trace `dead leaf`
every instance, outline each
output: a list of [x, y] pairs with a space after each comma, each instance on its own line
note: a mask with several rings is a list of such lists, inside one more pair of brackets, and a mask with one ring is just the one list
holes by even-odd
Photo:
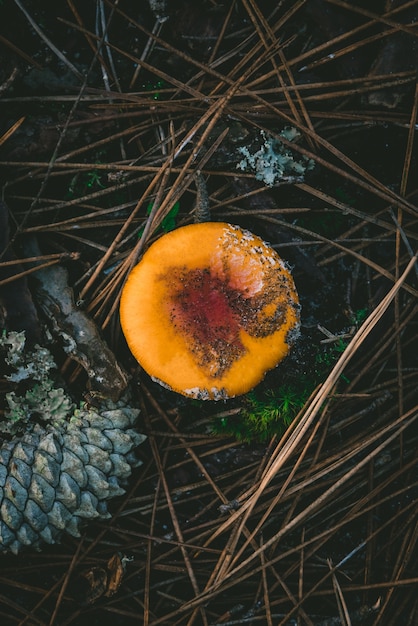
[[118, 590], [121, 584], [124, 575], [126, 570], [126, 563], [128, 559], [120, 553], [115, 553], [109, 560], [107, 565], [108, 571], [108, 582], [107, 589], [105, 593], [106, 596], [109, 597], [113, 596]]
[[92, 568], [80, 574], [80, 579], [83, 579], [86, 584], [86, 588], [83, 595], [82, 603], [92, 604], [98, 600], [106, 591], [108, 578], [106, 570], [101, 567], [92, 567]]

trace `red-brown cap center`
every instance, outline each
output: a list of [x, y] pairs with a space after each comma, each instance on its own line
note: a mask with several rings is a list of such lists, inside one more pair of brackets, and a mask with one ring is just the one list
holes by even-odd
[[211, 274], [208, 269], [189, 270], [172, 270], [170, 283], [171, 287], [168, 302], [170, 321], [183, 336], [200, 365], [205, 368], [210, 376], [215, 377], [219, 376], [238, 358], [245, 352], [245, 348], [240, 339], [240, 316], [237, 305], [240, 298], [239, 294], [218, 277]]

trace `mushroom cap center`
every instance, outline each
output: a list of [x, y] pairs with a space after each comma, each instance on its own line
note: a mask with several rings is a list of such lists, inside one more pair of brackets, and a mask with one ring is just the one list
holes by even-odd
[[[204, 368], [208, 376], [219, 377], [231, 363], [242, 355], [246, 349], [240, 338], [240, 316], [237, 304], [239, 300], [239, 292], [230, 287], [226, 281], [211, 273], [208, 268], [189, 271], [171, 272], [171, 278], [168, 282], [168, 289], [169, 297], [167, 303], [170, 321], [191, 345], [191, 349], [200, 367]], [[173, 273], [177, 275], [173, 281]]]

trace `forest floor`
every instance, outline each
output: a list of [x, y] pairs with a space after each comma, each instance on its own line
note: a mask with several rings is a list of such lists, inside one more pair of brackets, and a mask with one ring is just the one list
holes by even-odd
[[[141, 410], [137, 428], [148, 436], [137, 452], [144, 463], [134, 471], [126, 494], [111, 503], [112, 520], [88, 524], [81, 541], [68, 536], [43, 551], [1, 556], [0, 615], [3, 624], [49, 625], [140, 624], [145, 626], [249, 624], [331, 626], [356, 624], [413, 625], [418, 618], [418, 512], [417, 449], [418, 433], [417, 248], [418, 230], [417, 145], [418, 2], [397, 1], [267, 0], [134, 2], [110, 0], [47, 2], [5, 0], [0, 5], [0, 170], [3, 208], [11, 227], [0, 232], [0, 248], [13, 250], [33, 292], [37, 288], [25, 263], [27, 241], [36, 239], [43, 265], [66, 267], [76, 303], [90, 316], [128, 376], [135, 403]], [[192, 400], [159, 387], [135, 363], [121, 333], [118, 312], [120, 293], [127, 275], [149, 244], [166, 232], [194, 221], [196, 206], [206, 194], [212, 220], [236, 223], [268, 241], [290, 265], [301, 303], [301, 334], [291, 354], [251, 393], [222, 402]], [[54, 349], [61, 375], [77, 400], [89, 398], [84, 369], [65, 356], [57, 339]], [[25, 319], [25, 332], [34, 336], [51, 321], [40, 312]], [[18, 291], [4, 313], [4, 325], [13, 327], [13, 310], [25, 296]], [[0, 297], [10, 285], [0, 283]]]

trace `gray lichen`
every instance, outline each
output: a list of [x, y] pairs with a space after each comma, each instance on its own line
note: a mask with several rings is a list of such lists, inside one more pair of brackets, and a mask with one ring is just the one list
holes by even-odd
[[5, 420], [0, 423], [0, 430], [6, 438], [0, 445], [0, 551], [19, 552], [25, 545], [39, 548], [42, 543], [55, 543], [64, 531], [77, 537], [84, 522], [93, 518], [108, 519], [107, 500], [124, 493], [123, 487], [133, 467], [140, 464], [133, 451], [146, 438], [132, 428], [140, 411], [125, 402], [103, 401], [99, 408], [90, 408], [83, 402], [78, 409], [62, 387], [57, 386], [50, 373], [56, 366], [49, 349], [38, 346], [26, 352], [24, 333], [8, 333], [0, 337], [0, 348], [7, 349], [6, 362], [13, 371], [7, 378], [12, 382], [32, 385], [20, 395], [13, 391], [6, 395]]
[[6, 363], [17, 371], [7, 376], [8, 380], [19, 382], [26, 379], [42, 380], [46, 377], [51, 369], [55, 369], [56, 366], [51, 354], [48, 350], [37, 345], [33, 351], [25, 350], [25, 343], [26, 341], [24, 332], [14, 332], [6, 333], [5, 330], [0, 338], [0, 347], [7, 347], [7, 355], [5, 359]]
[[[256, 179], [265, 183], [266, 185], [271, 186], [284, 182], [301, 182], [304, 178], [306, 171], [311, 170], [314, 166], [314, 162], [303, 155], [299, 156], [280, 140], [268, 135], [262, 129], [261, 132], [262, 143], [260, 148], [253, 152], [246, 146], [239, 146], [238, 151], [244, 158], [237, 164], [237, 168], [247, 172], [249, 171], [254, 173]], [[294, 141], [301, 135], [294, 127], [283, 129], [279, 135], [289, 142]]]
[[51, 370], [56, 369], [56, 364], [49, 350], [38, 345], [32, 350], [25, 350], [25, 332], [11, 332], [7, 334], [5, 332], [0, 339], [0, 347], [7, 348], [7, 354], [4, 362], [14, 370], [5, 378], [14, 383], [30, 382], [31, 386], [20, 396], [13, 391], [6, 394], [6, 400], [8, 407], [5, 413], [6, 420], [0, 423], [0, 433], [5, 433], [17, 435], [32, 429], [34, 423], [32, 418], [35, 414], [41, 421], [58, 426], [69, 416], [74, 407], [72, 400], [68, 397], [62, 388], [56, 386], [51, 377]]

